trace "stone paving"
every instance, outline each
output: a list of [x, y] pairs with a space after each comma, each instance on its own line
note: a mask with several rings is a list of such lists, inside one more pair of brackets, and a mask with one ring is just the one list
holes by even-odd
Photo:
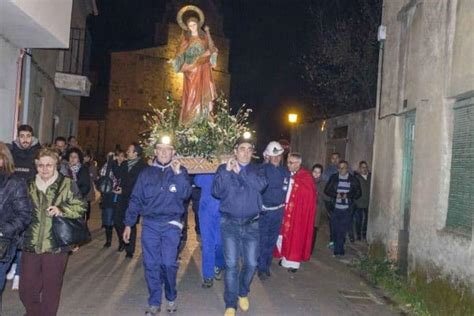
[[[274, 262], [272, 278], [262, 283], [256, 276], [252, 285], [250, 296], [250, 310], [245, 313], [239, 311], [237, 315], [330, 315], [400, 315], [400, 311], [395, 307], [385, 304], [379, 294], [359, 277], [348, 269], [345, 263], [332, 258], [331, 252], [324, 247], [326, 241], [323, 233], [317, 248], [317, 252], [310, 262], [304, 263], [297, 273], [289, 273]], [[100, 227], [98, 210], [95, 206], [91, 223], [93, 241], [70, 256], [63, 286], [59, 316], [99, 315], [143, 315], [147, 300], [147, 290], [144, 278], [139, 240], [134, 258], [128, 259], [116, 251], [117, 242], [115, 239], [112, 248], [106, 249], [102, 248], [104, 241], [103, 232]], [[175, 315], [223, 315], [224, 308], [223, 297], [223, 281], [216, 281], [213, 288], [202, 290], [200, 273], [201, 257], [200, 248], [193, 231], [192, 216], [188, 243], [181, 256], [181, 262], [178, 274], [178, 311]], [[8, 281], [3, 296], [3, 316], [24, 315], [24, 309], [18, 297], [18, 292], [10, 290], [12, 281]], [[350, 250], [346, 260], [353, 258], [354, 252]]]

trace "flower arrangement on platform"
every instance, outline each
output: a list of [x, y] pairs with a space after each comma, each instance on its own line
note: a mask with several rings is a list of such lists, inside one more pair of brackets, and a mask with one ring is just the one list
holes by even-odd
[[243, 104], [233, 115], [227, 100], [222, 94], [215, 100], [214, 109], [214, 113], [210, 116], [204, 115], [185, 125], [179, 122], [179, 114], [180, 108], [170, 96], [167, 97], [167, 106], [163, 107], [157, 107], [150, 105], [152, 111], [143, 116], [149, 130], [143, 134], [144, 138], [143, 143], [147, 149], [147, 153], [152, 154], [153, 146], [161, 137], [166, 136], [170, 137], [177, 152], [180, 156], [189, 157], [200, 157], [210, 160], [218, 158], [222, 155], [232, 153], [233, 147], [238, 138], [246, 132], [250, 131], [248, 119], [252, 110], [247, 108]]

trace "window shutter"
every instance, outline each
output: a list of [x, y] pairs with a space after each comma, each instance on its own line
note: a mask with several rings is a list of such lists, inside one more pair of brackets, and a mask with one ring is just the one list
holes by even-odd
[[474, 98], [460, 101], [455, 104], [454, 109], [454, 124], [451, 169], [450, 187], [447, 220], [446, 226], [450, 229], [467, 235], [472, 237], [472, 231], [474, 207]]

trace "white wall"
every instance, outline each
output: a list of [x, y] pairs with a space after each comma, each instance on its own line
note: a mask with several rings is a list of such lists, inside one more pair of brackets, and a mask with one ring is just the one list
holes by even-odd
[[15, 103], [17, 72], [17, 62], [20, 55], [20, 49], [5, 40], [0, 35], [0, 114], [0, 141], [7, 142], [11, 142], [12, 140], [14, 124]]
[[[429, 278], [443, 278], [454, 281], [460, 281], [474, 287], [474, 236], [461, 236], [446, 229], [450, 177], [453, 122], [453, 105], [457, 98], [474, 92], [473, 67], [473, 50], [466, 52], [466, 43], [470, 45], [473, 35], [471, 26], [474, 9], [471, 0], [441, 1], [422, 1], [411, 16], [407, 32], [403, 34], [404, 22], [400, 17], [400, 12], [405, 2], [385, 1], [382, 23], [387, 26], [383, 72], [382, 99], [380, 109], [382, 115], [395, 114], [376, 121], [371, 203], [369, 213], [369, 238], [371, 242], [380, 241], [386, 246], [390, 256], [397, 258], [399, 251], [399, 232], [402, 227], [401, 195], [403, 166], [404, 122], [403, 112], [416, 110], [411, 201], [410, 212], [408, 258], [410, 271], [425, 271]], [[463, 44], [454, 40], [468, 38]], [[407, 100], [405, 108], [403, 100]]]
[[333, 129], [338, 127], [347, 126], [348, 130], [345, 152], [340, 152], [349, 163], [353, 170], [357, 170], [359, 161], [366, 160], [371, 167], [374, 133], [375, 108], [352, 113], [332, 118], [327, 120], [322, 131], [323, 121], [317, 121], [313, 123], [301, 125], [294, 128], [292, 132], [291, 142], [292, 150], [302, 153], [304, 166], [309, 168], [316, 163], [321, 163], [324, 167], [327, 163], [327, 157], [332, 151], [328, 146], [328, 142], [331, 137]]

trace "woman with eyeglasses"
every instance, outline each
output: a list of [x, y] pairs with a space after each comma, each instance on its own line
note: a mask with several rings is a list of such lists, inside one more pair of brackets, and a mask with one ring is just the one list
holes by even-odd
[[24, 235], [23, 246], [23, 253], [21, 261], [22, 276], [20, 280], [20, 298], [26, 309], [26, 316], [41, 315], [56, 315], [59, 305], [61, 288], [69, 252], [71, 251], [71, 247], [60, 247], [56, 245], [53, 230], [53, 217], [60, 216], [73, 219], [84, 216], [86, 209], [86, 205], [75, 182], [59, 173], [57, 167], [60, 159], [56, 151], [48, 148], [40, 149], [36, 161], [37, 174], [35, 180], [29, 183], [28, 188], [33, 204], [32, 220]]

